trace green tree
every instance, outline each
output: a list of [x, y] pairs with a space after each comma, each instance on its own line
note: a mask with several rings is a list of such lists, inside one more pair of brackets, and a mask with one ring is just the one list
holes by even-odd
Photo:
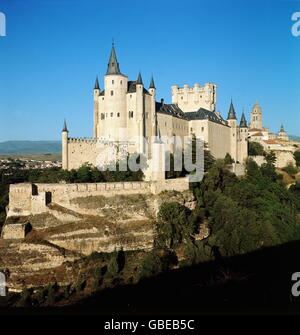
[[88, 182], [90, 182], [92, 178], [91, 177], [91, 168], [88, 166], [81, 166], [77, 171], [77, 181], [81, 183]]
[[260, 143], [256, 142], [248, 142], [248, 150], [249, 156], [260, 156], [264, 155], [264, 149], [262, 145]]
[[294, 156], [296, 163], [297, 167], [299, 167], [300, 165], [300, 150], [298, 150], [294, 152]]
[[267, 163], [270, 164], [275, 164], [276, 160], [277, 159], [275, 154], [274, 151], [272, 151], [269, 153], [265, 152], [264, 155]]
[[197, 227], [195, 220], [195, 217], [191, 215], [191, 211], [184, 206], [176, 202], [169, 203], [162, 203], [159, 210], [158, 217], [159, 221], [157, 225], [158, 243], [159, 247], [165, 247], [172, 248], [178, 245], [186, 240], [191, 238], [191, 235], [196, 231]]
[[229, 153], [226, 153], [224, 160], [226, 165], [230, 165], [234, 163], [235, 162], [234, 160]]
[[291, 176], [294, 176], [298, 171], [298, 169], [291, 163], [290, 163], [285, 167], [281, 169], [286, 172]]

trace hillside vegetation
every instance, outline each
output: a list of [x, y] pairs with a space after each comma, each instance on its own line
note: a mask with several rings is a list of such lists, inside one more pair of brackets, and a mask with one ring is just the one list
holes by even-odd
[[[156, 223], [155, 247], [151, 252], [135, 251], [121, 251], [108, 254], [94, 254], [73, 262], [68, 262], [69, 286], [59, 287], [56, 283], [55, 268], [51, 276], [51, 287], [42, 287], [36, 290], [27, 290], [20, 294], [10, 296], [9, 304], [18, 305], [60, 305], [75, 302], [106, 288], [139, 283], [142, 279], [154, 276], [166, 271], [170, 270], [218, 260], [223, 260], [234, 257], [300, 240], [300, 224], [299, 220], [300, 206], [300, 183], [296, 182], [288, 189], [272, 163], [268, 163], [259, 168], [251, 159], [247, 161], [246, 177], [238, 178], [228, 170], [228, 165], [222, 160], [216, 161], [207, 172], [202, 183], [190, 185], [197, 200], [196, 208], [192, 210], [177, 202], [165, 202], [161, 204]], [[204, 227], [210, 231], [209, 237], [200, 239], [196, 238]], [[65, 266], [58, 268], [57, 276], [61, 276], [66, 271]]]

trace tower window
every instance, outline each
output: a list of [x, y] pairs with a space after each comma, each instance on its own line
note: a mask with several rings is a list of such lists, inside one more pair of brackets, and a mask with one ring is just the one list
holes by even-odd
[[104, 113], [101, 113], [101, 119], [102, 121], [105, 117]]
[[121, 79], [120, 84], [122, 84], [122, 80]]
[[129, 118], [133, 118], [133, 111], [129, 111]]
[[117, 117], [120, 117], [120, 113], [117, 113]]
[[110, 93], [112, 97], [114, 93], [114, 92], [112, 90]]
[[111, 113], [110, 116], [113, 117], [113, 113]]
[[204, 127], [201, 128], [202, 132], [204, 131]]
[[112, 84], [114, 84], [114, 80], [112, 80]]

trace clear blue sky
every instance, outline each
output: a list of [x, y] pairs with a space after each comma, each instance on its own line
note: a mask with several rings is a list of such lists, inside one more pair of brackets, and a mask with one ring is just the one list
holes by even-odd
[[217, 83], [217, 108], [227, 117], [231, 96], [239, 117], [244, 107], [248, 121], [251, 108], [258, 99], [264, 111], [264, 124], [277, 132], [282, 121], [288, 133], [300, 136], [300, 37], [294, 37], [290, 31], [293, 24], [291, 17], [294, 12], [300, 11], [300, 2], [285, 0], [197, 0], [181, 1], [157, 0], [145, 1], [139, 0], [115, 1], [91, 0], [0, 0], [0, 12], [5, 13], [7, 22], [7, 37], [0, 37], [0, 140], [51, 140], [60, 139], [60, 132], [66, 117], [71, 136], [92, 137], [93, 107], [93, 87], [96, 75], [100, 75], [100, 84], [103, 89], [103, 80], [111, 47], [112, 37], [115, 41], [117, 56], [123, 73], [129, 76], [129, 80], [135, 80], [141, 69], [144, 82], [148, 87], [151, 74], [154, 75], [158, 99], [164, 97], [166, 102], [171, 102], [171, 85], [177, 85], [211, 82]]

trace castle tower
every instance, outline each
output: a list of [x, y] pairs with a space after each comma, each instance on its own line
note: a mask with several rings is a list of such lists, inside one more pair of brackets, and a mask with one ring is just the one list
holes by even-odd
[[231, 129], [231, 136], [230, 140], [231, 144], [231, 152], [229, 153], [234, 160], [237, 161], [237, 137], [238, 133], [237, 126], [237, 119], [235, 111], [232, 100], [231, 101], [227, 119], [229, 125]]
[[67, 127], [66, 120], [64, 120], [64, 124], [62, 132], [62, 169], [67, 170], [68, 170], [68, 131]]
[[263, 128], [262, 115], [262, 111], [261, 107], [260, 107], [258, 102], [253, 106], [251, 114], [250, 128], [264, 129]]
[[97, 137], [104, 137], [109, 140], [114, 141], [118, 141], [122, 133], [126, 131], [127, 125], [127, 116], [126, 97], [128, 81], [128, 77], [121, 73], [113, 42], [106, 74], [104, 77], [104, 92], [98, 98], [101, 102], [101, 111], [103, 108], [103, 112], [99, 111], [97, 130]]
[[141, 74], [139, 71], [138, 77], [136, 83], [136, 115], [139, 128], [139, 135], [138, 133], [139, 139], [139, 152], [141, 153], [145, 153], [144, 139], [145, 133], [145, 127], [144, 106], [144, 98], [143, 94], [144, 88]]
[[152, 75], [149, 88], [149, 92], [151, 95], [151, 109], [150, 114], [151, 130], [151, 135], [153, 140], [156, 135], [157, 137], [157, 124], [156, 105], [156, 90], [153, 77]]
[[237, 159], [239, 163], [243, 163], [248, 156], [248, 128], [247, 123], [244, 112], [243, 110], [242, 116], [240, 122], [239, 129], [238, 148], [238, 159]]
[[94, 89], [94, 132], [93, 130], [94, 138], [97, 139], [98, 137], [98, 130], [99, 124], [98, 126], [99, 114], [99, 103], [100, 89], [99, 85], [98, 76], [96, 78]]
[[205, 83], [204, 86], [200, 86], [199, 83], [195, 83], [193, 87], [189, 87], [186, 83], [183, 87], [179, 87], [176, 85], [172, 85], [172, 104], [177, 104], [180, 109], [184, 112], [196, 111], [201, 108], [203, 108], [213, 112], [215, 111], [216, 99], [216, 90], [217, 86], [212, 83]]

